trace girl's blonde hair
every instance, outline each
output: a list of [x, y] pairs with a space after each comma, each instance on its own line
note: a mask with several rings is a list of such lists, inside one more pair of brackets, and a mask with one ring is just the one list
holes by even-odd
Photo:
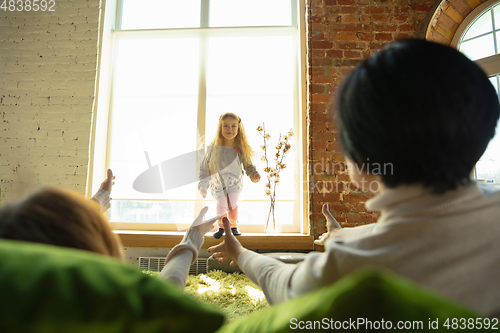
[[[235, 147], [240, 147], [241, 153], [239, 157], [240, 161], [244, 162], [249, 163], [255, 158], [256, 154], [254, 150], [250, 146], [242, 123], [241, 118], [234, 113], [230, 112], [226, 112], [220, 116], [217, 128], [215, 137], [209, 146], [223, 146], [225, 140], [222, 134], [222, 125], [224, 120], [228, 118], [234, 118], [238, 123], [238, 133], [235, 139]], [[209, 159], [210, 170], [218, 170], [218, 164], [220, 155], [220, 151], [217, 149], [215, 149]]]
[[0, 238], [48, 244], [85, 250], [116, 258], [123, 259], [123, 252], [121, 243], [117, 236], [113, 233], [108, 221], [103, 216], [100, 210], [100, 206], [93, 200], [88, 200], [70, 191], [54, 188], [43, 188], [22, 201], [4, 206], [0, 211]]

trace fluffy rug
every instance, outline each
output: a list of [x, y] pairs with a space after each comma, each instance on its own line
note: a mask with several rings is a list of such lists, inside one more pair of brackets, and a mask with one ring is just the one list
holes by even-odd
[[[205, 274], [200, 274], [196, 276], [190, 275], [187, 280], [185, 290], [189, 294], [211, 305], [218, 307], [226, 313], [227, 320], [231, 321], [252, 312], [268, 306], [268, 304], [261, 289], [250, 280], [246, 275], [237, 273], [228, 273], [221, 271], [215, 270]], [[159, 273], [158, 272], [145, 272], [156, 277]]]

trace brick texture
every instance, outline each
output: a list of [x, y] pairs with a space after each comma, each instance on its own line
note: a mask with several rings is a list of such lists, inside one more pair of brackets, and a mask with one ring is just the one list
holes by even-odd
[[85, 190], [89, 157], [89, 142], [96, 73], [100, 1], [75, 0], [71, 1], [56, 1], [55, 11], [0, 11], [0, 64], [2, 75], [0, 81], [0, 114], [1, 118], [0, 135], [0, 184], [2, 192], [2, 202], [14, 200], [41, 185], [58, 185], [75, 190], [83, 194]]
[[310, 192], [310, 232], [316, 237], [326, 230], [325, 219], [320, 211], [323, 203], [329, 203], [330, 211], [343, 227], [351, 227], [375, 222], [378, 217], [377, 213], [367, 211], [364, 204], [372, 195], [360, 191], [350, 183], [344, 159], [336, 136], [337, 130], [333, 115], [336, 89], [341, 81], [362, 59], [383, 48], [385, 44], [401, 38], [414, 37], [421, 37], [425, 28], [423, 23], [432, 7], [434, 1], [416, 0], [411, 1], [393, 0], [313, 0], [308, 2], [310, 47], [309, 53], [310, 62], [308, 84], [309, 108], [308, 112], [310, 140], [309, 166]]

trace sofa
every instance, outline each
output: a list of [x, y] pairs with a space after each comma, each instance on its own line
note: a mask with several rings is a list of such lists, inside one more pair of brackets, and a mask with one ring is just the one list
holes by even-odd
[[355, 330], [381, 331], [399, 328], [411, 331], [448, 330], [459, 328], [461, 319], [474, 323], [474, 331], [478, 331], [476, 323], [489, 320], [452, 301], [380, 268], [367, 268], [356, 272], [331, 285], [275, 306], [266, 308], [224, 325], [223, 313], [186, 294], [177, 286], [145, 274], [128, 264], [90, 252], [47, 245], [0, 239], [0, 332], [60, 332], [69, 333], [90, 332], [94, 333], [131, 332], [145, 333], [152, 332], [290, 332], [300, 330], [316, 331], [329, 330]]

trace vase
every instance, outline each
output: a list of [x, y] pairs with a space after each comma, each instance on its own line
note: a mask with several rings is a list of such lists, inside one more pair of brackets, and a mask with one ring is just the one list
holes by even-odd
[[276, 226], [274, 210], [275, 206], [274, 204], [276, 203], [272, 199], [270, 209], [267, 220], [265, 228], [265, 233], [277, 233]]

